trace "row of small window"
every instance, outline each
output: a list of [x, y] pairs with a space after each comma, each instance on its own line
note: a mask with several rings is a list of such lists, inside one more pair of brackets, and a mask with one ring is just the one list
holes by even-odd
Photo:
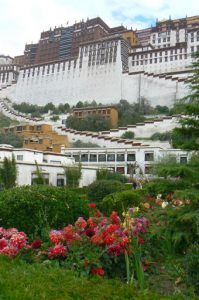
[[[112, 153], [108, 154], [84, 154], [78, 155], [80, 154], [75, 155], [74, 153], [73, 157], [74, 157], [76, 162], [97, 162], [124, 162], [125, 160], [125, 154], [123, 153], [118, 154]], [[145, 161], [154, 161], [154, 153], [150, 152], [152, 153], [145, 153]], [[128, 162], [129, 161], [135, 161], [136, 159], [136, 154], [134, 153], [128, 153], [126, 158]]]
[[[149, 63], [150, 64], [156, 63], [167, 62], [170, 60], [171, 61], [178, 60], [178, 56], [177, 55], [175, 56], [171, 56], [169, 60], [169, 57], [151, 59], [149, 61], [147, 60], [141, 60], [140, 62], [138, 61], [134, 62], [136, 61], [132, 61], [132, 66], [139, 65], [145, 65]], [[184, 59], [182, 58], [187, 59], [187, 54], [183, 54], [185, 55], [179, 55], [179, 59], [181, 60]]]
[[[49, 185], [49, 174], [47, 173], [42, 173], [42, 184], [41, 181], [41, 177], [38, 177], [38, 175], [34, 173], [33, 172], [31, 180], [31, 184], [34, 185], [43, 184], [43, 181], [45, 185]], [[57, 174], [57, 180], [56, 182], [57, 186], [64, 186], [65, 184], [65, 176], [61, 174]]]
[[191, 37], [191, 42], [198, 41], [199, 41], [199, 34], [194, 40], [194, 37]]
[[[165, 56], [171, 54], [171, 55], [174, 54], [178, 54], [178, 53], [182, 54], [183, 52], [183, 48], [179, 48], [181, 49], [177, 49], [168, 51], [168, 50], [152, 53], [147, 53], [139, 55], [134, 55], [132, 56], [132, 60], [137, 59], [147, 58], [149, 57], [151, 58], [160, 56], [160, 57], [164, 55], [165, 53]], [[184, 48], [184, 53], [187, 53], [187, 48]]]
[[199, 51], [199, 45], [197, 46], [191, 46], [191, 51], [192, 53], [196, 51]]
[[11, 70], [15, 69], [12, 67], [14, 66], [1, 66], [0, 69], [0, 71]]
[[191, 32], [191, 37], [194, 37], [195, 35], [199, 36], [199, 31], [195, 32]]
[[[42, 69], [42, 75], [45, 75], [45, 70], [46, 72], [46, 74], [50, 74], [50, 70], [52, 74], [53, 72], [54, 74], [55, 68], [55, 64], [54, 66], [53, 64], [51, 68], [50, 65], [48, 66], [43, 66]], [[31, 74], [33, 78], [36, 72], [36, 76], [39, 76], [40, 72], [40, 67], [38, 67], [37, 70], [37, 72], [35, 68], [32, 69], [32, 75], [31, 73], [31, 69], [28, 69], [27, 76], [28, 77], [30, 77]], [[68, 66], [68, 70], [70, 70], [72, 66], [71, 61], [69, 61]], [[75, 70], [77, 63], [76, 65], [76, 60], [74, 60], [73, 67]], [[60, 64], [57, 65], [57, 70], [55, 71], [59, 72], [60, 70]], [[63, 63], [62, 70], [63, 71], [65, 71], [65, 65], [66, 67], [65, 63]], [[26, 75], [26, 70], [24, 70], [23, 77], [24, 79]]]
[[[169, 30], [165, 32], [164, 33], [164, 34], [169, 35], [170, 35], [171, 31]], [[162, 34], [162, 32], [158, 32], [157, 35], [159, 38]], [[156, 34], [153, 34], [152, 38], [155, 39], [156, 38]]]
[[[158, 39], [158, 43], [164, 42], [163, 43], [167, 41], [168, 42], [170, 42], [170, 37], [166, 37], [168, 38], [161, 38], [163, 39], [159, 38]], [[156, 42], [155, 38], [154, 40], [153, 38], [152, 43], [155, 44]]]

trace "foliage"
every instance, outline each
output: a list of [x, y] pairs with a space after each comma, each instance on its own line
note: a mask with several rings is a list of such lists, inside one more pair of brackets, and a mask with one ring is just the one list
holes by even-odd
[[122, 174], [116, 172], [112, 172], [107, 169], [99, 169], [97, 170], [96, 179], [99, 180], [114, 180], [119, 181], [123, 183], [126, 183], [128, 181], [127, 177]]
[[70, 111], [70, 107], [68, 103], [63, 104], [59, 104], [58, 107], [54, 107], [56, 106], [51, 102], [43, 106], [39, 106], [35, 104], [30, 104], [27, 102], [23, 102], [19, 104], [18, 103], [14, 103], [13, 105], [13, 108], [18, 111], [26, 114], [30, 114], [35, 117], [38, 117], [42, 115], [43, 114], [48, 113], [49, 109], [54, 114], [58, 114], [65, 113]]
[[78, 118], [73, 116], [69, 116], [66, 121], [66, 125], [67, 127], [72, 128], [79, 131], [95, 131], [93, 132], [100, 131], [109, 130], [111, 127], [110, 121], [109, 120], [104, 118], [102, 115], [98, 114], [94, 115], [88, 115], [86, 118], [82, 119], [78, 119]]
[[162, 194], [163, 197], [167, 195], [167, 194], [175, 191], [179, 189], [184, 189], [186, 188], [185, 183], [177, 180], [161, 179], [154, 179], [150, 181], [146, 183], [145, 183], [144, 187], [146, 190], [149, 196], [155, 197], [159, 194]]
[[128, 209], [129, 208], [135, 206], [139, 206], [141, 202], [142, 202], [144, 197], [143, 192], [142, 190], [138, 190], [132, 191], [133, 190], [128, 190], [126, 191], [118, 192], [105, 196], [99, 205], [100, 209], [104, 212], [109, 213], [113, 210], [118, 211], [121, 217], [123, 211], [127, 211]]
[[124, 190], [124, 186], [121, 182], [112, 180], [97, 180], [88, 186], [88, 196], [89, 200], [94, 201], [97, 203], [102, 201], [103, 198], [107, 195], [115, 192]]
[[193, 76], [189, 82], [190, 91], [191, 91], [189, 95], [183, 99], [179, 100], [179, 106], [181, 109], [181, 113], [186, 116], [180, 120], [181, 127], [173, 129], [173, 136], [172, 138], [174, 147], [182, 149], [199, 150], [199, 121], [198, 117], [199, 113], [199, 52], [192, 54], [194, 59], [192, 65]]
[[167, 106], [163, 106], [157, 105], [155, 108], [156, 113], [161, 114], [168, 115], [170, 112], [169, 108]]
[[172, 136], [171, 132], [167, 132], [161, 133], [157, 132], [153, 134], [150, 138], [152, 140], [167, 141], [171, 141], [171, 136]]
[[186, 282], [189, 287], [192, 286], [190, 287], [194, 286], [195, 292], [195, 293], [199, 294], [199, 271], [198, 273], [199, 267], [199, 247], [197, 241], [188, 249], [187, 255], [185, 256], [184, 263], [186, 278]]
[[55, 122], [59, 120], [59, 116], [58, 115], [54, 115], [49, 119]]
[[7, 127], [9, 127], [11, 125], [18, 124], [18, 121], [14, 120], [12, 120], [8, 117], [4, 115], [0, 112], [0, 128]]
[[77, 142], [73, 142], [73, 148], [98, 148], [101, 147], [97, 144], [92, 143], [90, 142], [86, 143], [80, 140], [75, 141]]
[[3, 187], [3, 188], [8, 189], [14, 187], [16, 183], [17, 175], [17, 169], [15, 159], [13, 155], [12, 154], [12, 159], [10, 159], [6, 157], [4, 158], [2, 166], [0, 166], [0, 182]]
[[151, 292], [139, 292], [133, 287], [125, 284], [118, 280], [110, 280], [99, 277], [88, 278], [82, 277], [78, 277], [72, 272], [61, 268], [53, 261], [41, 264], [28, 264], [18, 260], [9, 261], [11, 260], [9, 258], [0, 256], [0, 280], [1, 284], [0, 295], [0, 299], [25, 300], [27, 299], [32, 300], [41, 299], [56, 300], [60, 299], [67, 300], [79, 299], [84, 300], [96, 299], [97, 300], [129, 299], [142, 300], [179, 300], [186, 299], [181, 296], [175, 295], [166, 296]]
[[171, 179], [177, 181], [181, 188], [183, 182], [186, 188], [190, 187], [191, 188], [198, 187], [199, 179], [199, 175], [198, 171], [199, 165], [199, 155], [193, 155], [191, 159], [189, 160], [187, 164], [181, 164], [176, 162], [174, 158], [170, 156], [163, 158], [164, 159], [154, 166], [154, 172], [160, 177], [162, 177], [166, 179]]
[[79, 186], [79, 182], [81, 178], [81, 166], [79, 163], [79, 166], [65, 167], [65, 170], [64, 170], [66, 178], [66, 185], [69, 187], [77, 187]]
[[0, 133], [0, 144], [7, 144], [11, 145], [16, 148], [21, 148], [23, 145], [23, 138], [20, 136], [11, 132], [7, 132], [9, 133]]
[[130, 131], [126, 131], [126, 132], [122, 134], [121, 138], [128, 139], [134, 139], [134, 135], [135, 136], [134, 132]]
[[35, 237], [46, 233], [49, 228], [58, 228], [75, 221], [78, 216], [81, 215], [86, 216], [88, 211], [86, 198], [68, 190], [50, 186], [26, 186], [24, 187], [18, 187], [0, 192], [0, 225], [6, 228], [11, 227], [15, 227]]
[[32, 184], [35, 185], [44, 185], [48, 183], [46, 181], [44, 175], [38, 165], [37, 161], [35, 161], [36, 168], [36, 172], [34, 173], [36, 176], [36, 177], [32, 179]]
[[144, 117], [142, 113], [141, 114], [139, 110], [139, 106], [136, 102], [136, 104], [131, 104], [126, 100], [119, 100], [121, 101], [117, 104], [116, 105], [118, 112], [118, 126], [126, 126], [130, 124], [135, 124], [139, 122], [143, 122], [145, 118]]

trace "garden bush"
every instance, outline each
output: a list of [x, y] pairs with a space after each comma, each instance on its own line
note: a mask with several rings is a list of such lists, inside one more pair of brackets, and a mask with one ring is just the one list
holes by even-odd
[[186, 187], [183, 181], [173, 180], [173, 181], [165, 179], [156, 179], [152, 181], [149, 181], [151, 182], [145, 184], [144, 187], [147, 191], [149, 196], [155, 197], [159, 194], [162, 194], [163, 196], [163, 197], [169, 193], [178, 190], [187, 188]]
[[128, 181], [127, 177], [119, 173], [115, 172], [110, 172], [109, 170], [105, 169], [101, 169], [97, 170], [97, 180], [114, 180], [119, 181], [123, 183], [126, 183]]
[[112, 180], [98, 180], [89, 185], [88, 188], [88, 196], [89, 200], [98, 203], [107, 195], [115, 192], [124, 190], [125, 188], [123, 184], [121, 182]]
[[141, 203], [144, 198], [144, 193], [142, 190], [138, 190], [132, 191], [133, 190], [128, 190], [126, 191], [118, 192], [105, 196], [101, 203], [99, 205], [100, 209], [108, 214], [113, 210], [118, 212], [120, 215], [129, 208], [132, 207], [137, 207]]
[[86, 198], [66, 189], [47, 186], [26, 186], [24, 187], [18, 187], [0, 192], [0, 226], [7, 227], [15, 227], [25, 232], [33, 237], [40, 236], [46, 229], [47, 231], [51, 228], [59, 228], [75, 221], [80, 215], [87, 216], [88, 212], [88, 203]]

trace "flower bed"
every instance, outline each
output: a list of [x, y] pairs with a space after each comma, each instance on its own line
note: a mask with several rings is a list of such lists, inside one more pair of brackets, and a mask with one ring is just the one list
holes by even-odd
[[124, 213], [124, 220], [122, 222], [117, 212], [113, 211], [108, 217], [102, 215], [94, 203], [90, 203], [90, 217], [86, 220], [82, 217], [78, 218], [74, 225], [69, 225], [60, 230], [51, 230], [49, 234], [50, 245], [42, 244], [41, 240], [36, 240], [28, 244], [28, 238], [24, 232], [20, 232], [14, 228], [8, 229], [0, 228], [0, 253], [14, 258], [17, 254], [21, 255], [29, 253], [34, 254], [35, 259], [40, 261], [53, 260], [57, 260], [59, 264], [76, 271], [82, 274], [102, 276], [120, 276], [123, 270], [122, 276], [129, 281], [129, 261], [124, 259], [135, 256], [139, 259], [138, 263], [140, 268], [141, 256], [141, 248], [144, 243], [144, 235], [148, 232], [149, 222], [144, 216], [137, 217], [138, 208], [132, 208], [126, 213]]

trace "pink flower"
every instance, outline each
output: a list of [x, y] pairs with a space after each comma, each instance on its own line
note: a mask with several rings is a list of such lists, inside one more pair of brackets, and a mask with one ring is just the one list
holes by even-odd
[[57, 246], [51, 247], [48, 249], [48, 255], [50, 259], [51, 259], [55, 257], [65, 257], [67, 252], [67, 250], [65, 246], [61, 245], [55, 245]]
[[15, 247], [10, 247], [8, 246], [4, 248], [0, 251], [1, 254], [4, 254], [8, 256], [12, 257], [17, 255], [18, 251]]
[[60, 243], [63, 238], [62, 231], [55, 230], [51, 230], [49, 235], [50, 237], [51, 242], [56, 245], [59, 244], [60, 244]]
[[26, 245], [27, 241], [27, 237], [25, 233], [23, 232], [18, 232], [16, 233], [15, 233], [11, 236], [10, 241], [10, 245], [17, 248], [17, 249], [21, 249]]
[[12, 235], [18, 233], [18, 230], [15, 228], [10, 228], [6, 230], [5, 228], [4, 233], [4, 237], [8, 239], [11, 238]]

